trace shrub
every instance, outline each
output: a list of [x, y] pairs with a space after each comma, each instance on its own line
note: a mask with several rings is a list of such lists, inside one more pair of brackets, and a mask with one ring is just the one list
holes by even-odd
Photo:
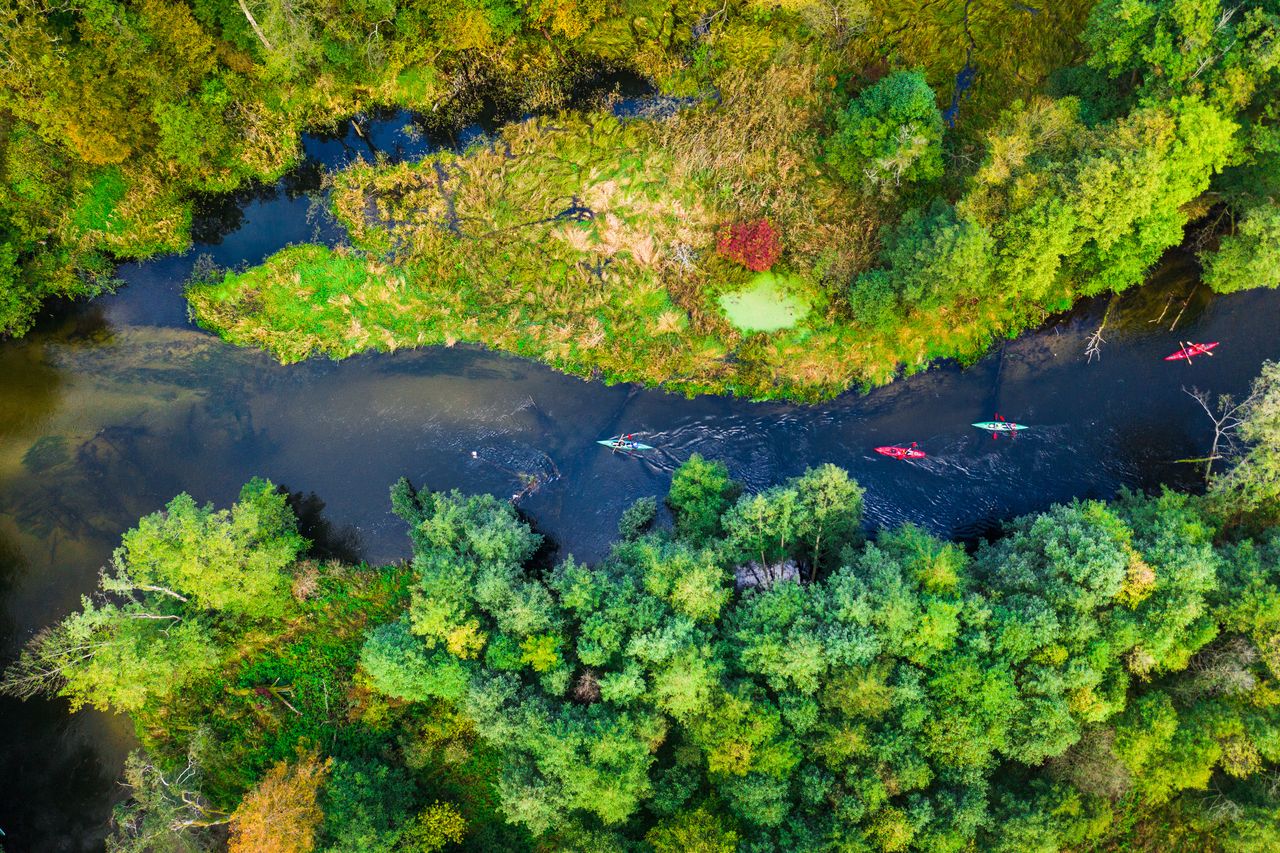
[[899, 315], [899, 309], [897, 295], [889, 276], [885, 270], [873, 270], [859, 276], [852, 287], [849, 297], [850, 307], [856, 319], [870, 328], [887, 329], [892, 326]]
[[638, 499], [629, 507], [625, 510], [619, 522], [618, 531], [621, 538], [625, 540], [632, 540], [638, 538], [651, 527], [656, 517], [657, 507], [656, 497], [647, 496]]
[[717, 248], [720, 255], [743, 265], [754, 272], [763, 272], [769, 270], [777, 261], [782, 251], [780, 235], [777, 229], [765, 218], [750, 222], [733, 224], [723, 228], [719, 236]]

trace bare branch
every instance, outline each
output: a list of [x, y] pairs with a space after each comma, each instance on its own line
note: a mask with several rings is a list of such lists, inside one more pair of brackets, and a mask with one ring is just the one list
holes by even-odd
[[1209, 393], [1196, 388], [1188, 389], [1184, 386], [1182, 390], [1197, 401], [1214, 426], [1214, 436], [1209, 452], [1201, 459], [1185, 461], [1205, 461], [1204, 479], [1207, 484], [1211, 478], [1214, 462], [1238, 451], [1238, 431], [1243, 422], [1244, 414], [1256, 401], [1260, 392], [1256, 386], [1247, 397], [1237, 403], [1228, 395], [1219, 396], [1216, 407], [1211, 405]]
[[245, 0], [238, 0], [239, 5], [243, 13], [257, 36], [268, 51], [273, 51], [274, 49], [246, 4]]

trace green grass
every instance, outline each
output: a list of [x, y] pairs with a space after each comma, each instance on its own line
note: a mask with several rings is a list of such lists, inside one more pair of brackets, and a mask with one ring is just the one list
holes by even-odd
[[788, 292], [789, 279], [770, 272], [762, 272], [753, 277], [745, 289], [721, 295], [719, 301], [730, 321], [738, 329], [747, 332], [771, 332], [793, 327], [808, 313], [809, 305], [803, 298]]
[[83, 232], [101, 232], [108, 235], [117, 236], [123, 233], [123, 221], [115, 214], [127, 191], [127, 184], [120, 170], [114, 167], [107, 167], [95, 173], [77, 199], [70, 217], [72, 225]]

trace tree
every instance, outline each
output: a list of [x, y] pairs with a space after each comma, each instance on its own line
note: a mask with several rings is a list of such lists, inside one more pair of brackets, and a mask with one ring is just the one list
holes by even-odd
[[130, 790], [130, 799], [116, 807], [113, 814], [112, 831], [106, 842], [106, 849], [112, 853], [149, 853], [160, 850], [176, 853], [201, 853], [218, 849], [222, 846], [216, 828], [228, 823], [229, 815], [214, 807], [198, 788], [202, 772], [194, 757], [188, 757], [187, 763], [175, 772], [165, 772], [142, 751], [132, 751], [126, 759], [124, 773], [126, 783]]
[[467, 822], [457, 807], [450, 803], [436, 802], [426, 808], [415, 817], [413, 822], [402, 834], [400, 840], [401, 849], [409, 853], [434, 853], [449, 845], [461, 842], [466, 834]]
[[933, 92], [921, 71], [897, 71], [867, 88], [837, 116], [835, 133], [827, 142], [827, 161], [841, 178], [848, 182], [896, 188], [903, 182], [930, 180], [942, 174], [941, 144], [943, 121]]
[[325, 783], [331, 766], [331, 760], [321, 761], [315, 753], [301, 755], [295, 762], [278, 762], [242, 800], [231, 817], [229, 847], [230, 853], [308, 853], [315, 848], [316, 831], [324, 818], [318, 803], [319, 792]]
[[620, 538], [627, 540], [636, 538], [642, 534], [651, 527], [656, 517], [657, 509], [657, 500], [651, 496], [646, 496], [638, 499], [629, 507], [625, 510], [619, 521], [618, 532]]
[[726, 826], [722, 818], [704, 808], [699, 808], [692, 811], [681, 812], [649, 831], [645, 838], [657, 853], [734, 853], [738, 848], [738, 835]]
[[1241, 407], [1239, 437], [1247, 443], [1248, 450], [1231, 469], [1213, 481], [1212, 491], [1229, 513], [1236, 516], [1253, 515], [1267, 522], [1280, 516], [1280, 363], [1266, 362], [1253, 384], [1250, 394]]
[[864, 490], [842, 469], [828, 463], [805, 473], [792, 481], [797, 491], [800, 517], [798, 535], [807, 547], [811, 581], [816, 580], [820, 569], [833, 567], [840, 556], [841, 549], [849, 547], [860, 540]]
[[66, 696], [73, 710], [88, 705], [103, 710], [134, 712], [213, 671], [226, 652], [205, 621], [198, 617], [184, 618], [171, 610], [152, 612], [145, 602], [96, 604], [87, 597], [82, 599], [82, 610], [67, 617], [62, 622], [36, 635], [4, 675], [3, 692], [23, 698], [44, 694]]
[[752, 563], [760, 585], [767, 585], [784, 578], [786, 573], [783, 565], [792, 555], [795, 550], [803, 521], [798, 492], [793, 486], [773, 487], [761, 494], [744, 496], [725, 513], [723, 521], [726, 537], [725, 547], [732, 561], [739, 565]]
[[268, 480], [254, 479], [243, 487], [238, 500], [230, 510], [215, 511], [210, 504], [200, 508], [185, 492], [171, 500], [163, 512], [144, 517], [136, 528], [128, 532], [112, 558], [118, 576], [144, 591], [189, 598], [196, 607], [259, 618], [280, 616], [291, 600], [288, 569], [309, 543], [297, 533], [296, 521], [285, 497]]
[[335, 760], [320, 797], [323, 820], [320, 838], [323, 849], [369, 853], [390, 853], [398, 848], [401, 837], [414, 826], [415, 785], [404, 769], [371, 759], [367, 760]]
[[666, 501], [673, 514], [678, 534], [695, 542], [703, 541], [717, 534], [720, 529], [720, 518], [740, 492], [740, 488], [730, 479], [726, 465], [717, 461], [708, 461], [695, 452], [674, 474]]
[[1256, 287], [1280, 287], [1280, 204], [1265, 203], [1250, 207], [1245, 211], [1234, 232], [1224, 236], [1218, 250], [1201, 256], [1204, 267], [1203, 280], [1218, 293], [1228, 293]]
[[1242, 108], [1255, 97], [1268, 98], [1267, 77], [1274, 68], [1274, 59], [1265, 48], [1280, 27], [1273, 10], [1258, 2], [1230, 3], [1216, 0], [1105, 0], [1094, 6], [1082, 38], [1090, 49], [1089, 65], [1116, 79], [1127, 79], [1142, 101], [1153, 102], [1184, 94], [1196, 94], [1217, 102]]
[[873, 326], [883, 322], [879, 312], [891, 312], [891, 306], [901, 305], [903, 310], [925, 310], [959, 301], [983, 297], [989, 293], [996, 265], [995, 244], [987, 228], [971, 219], [959, 219], [953, 206], [936, 199], [926, 211], [910, 210], [893, 229], [886, 231], [881, 257], [888, 267], [861, 273], [854, 283], [852, 297], [856, 306], [863, 306], [859, 317]]

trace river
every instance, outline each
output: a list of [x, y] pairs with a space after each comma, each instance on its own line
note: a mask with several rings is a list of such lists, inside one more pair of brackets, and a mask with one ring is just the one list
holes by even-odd
[[[318, 186], [318, 167], [379, 150], [412, 157], [433, 145], [393, 113], [365, 123], [364, 133], [307, 137], [308, 162], [279, 184], [204, 203], [197, 221], [197, 246], [187, 254], [121, 266], [122, 290], [87, 303], [54, 307], [27, 338], [0, 344], [0, 644], [6, 662], [34, 632], [77, 607], [125, 529], [180, 491], [226, 506], [250, 476], [266, 476], [294, 493], [306, 530], [323, 555], [380, 562], [406, 557], [409, 539], [389, 510], [388, 487], [401, 475], [424, 487], [522, 496], [518, 506], [565, 553], [592, 561], [605, 552], [623, 508], [640, 496], [664, 494], [674, 467], [694, 452], [725, 461], [735, 477], [757, 490], [824, 461], [846, 467], [867, 490], [868, 521], [876, 527], [914, 521], [942, 534], [974, 539], [994, 530], [1002, 520], [1076, 497], [1111, 497], [1120, 487], [1196, 486], [1199, 468], [1176, 460], [1203, 454], [1212, 434], [1209, 422], [1183, 386], [1239, 395], [1267, 358], [1280, 358], [1280, 292], [1258, 291], [1210, 299], [1190, 258], [1174, 253], [1146, 285], [1112, 306], [1100, 360], [1085, 363], [1086, 338], [1100, 323], [1107, 301], [1092, 302], [998, 349], [967, 370], [949, 363], [865, 395], [850, 393], [822, 406], [759, 404], [732, 398], [684, 398], [655, 390], [586, 382], [516, 358], [463, 346], [279, 366], [261, 352], [232, 348], [189, 324], [180, 286], [200, 253], [225, 266], [255, 263], [286, 243], [338, 236], [309, 195]], [[125, 753], [134, 744], [127, 720], [94, 712], [69, 713], [62, 701], [0, 702], [0, 842], [9, 850], [99, 850]], [[968, 425], [998, 413], [1034, 427], [1014, 440], [996, 440]], [[610, 453], [595, 440], [630, 431], [659, 449], [643, 457]], [[1214, 357], [1166, 364], [1179, 338], [1224, 341]], [[896, 462], [873, 454], [874, 445], [916, 441], [931, 455], [920, 463]]]

